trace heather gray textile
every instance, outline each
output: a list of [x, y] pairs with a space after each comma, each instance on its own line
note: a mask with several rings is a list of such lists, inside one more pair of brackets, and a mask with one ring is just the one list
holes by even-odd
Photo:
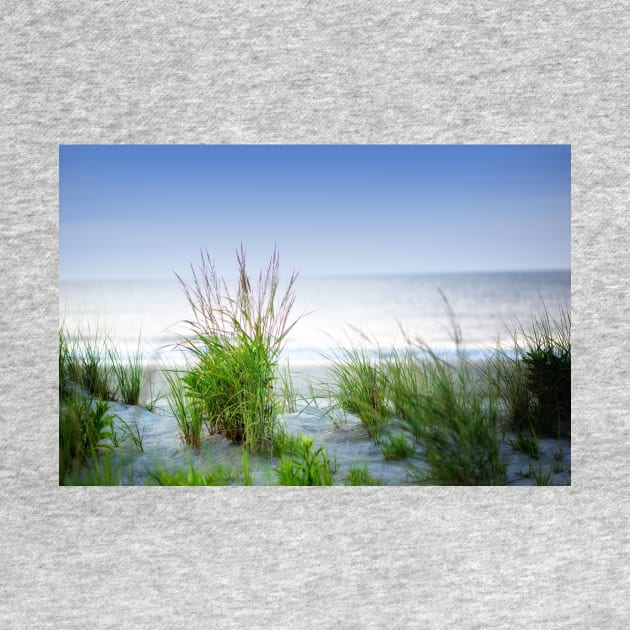
[[[1, 184], [0, 469], [0, 628], [370, 627], [475, 628], [628, 628], [628, 495], [625, 489], [629, 442], [626, 220], [630, 156], [628, 134], [628, 3], [624, 2], [201, 2], [3, 2], [0, 29]], [[573, 320], [574, 330], [572, 488], [389, 488], [290, 489], [286, 488], [59, 488], [57, 465], [57, 263], [58, 259], [57, 152], [59, 143], [572, 143]]]

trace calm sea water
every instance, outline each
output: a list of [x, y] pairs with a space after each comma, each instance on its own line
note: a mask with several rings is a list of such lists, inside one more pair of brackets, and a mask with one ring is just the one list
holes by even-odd
[[[552, 316], [570, 305], [570, 271], [550, 271], [543, 272], [445, 274], [338, 277], [331, 278], [299, 277], [295, 287], [296, 295], [295, 315], [307, 311], [287, 340], [285, 354], [292, 366], [325, 364], [329, 355], [338, 347], [360, 339], [357, 329], [370, 338], [362, 341], [364, 348], [403, 347], [405, 342], [401, 327], [411, 336], [420, 337], [437, 351], [448, 354], [454, 350], [452, 328], [442, 293], [448, 299], [462, 333], [465, 347], [472, 356], [498, 345], [509, 346], [510, 332], [521, 324], [526, 327], [545, 307]], [[71, 332], [77, 329], [106, 332], [121, 350], [135, 350], [140, 335], [145, 362], [177, 363], [182, 360], [172, 348], [178, 334], [186, 330], [180, 323], [191, 315], [182, 289], [174, 277], [165, 280], [62, 281], [60, 293], [60, 317]]]

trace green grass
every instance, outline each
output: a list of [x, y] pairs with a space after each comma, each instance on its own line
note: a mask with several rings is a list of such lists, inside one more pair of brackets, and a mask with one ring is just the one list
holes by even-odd
[[[539, 438], [571, 436], [570, 315], [567, 308], [554, 321], [545, 310], [526, 331], [522, 326], [513, 336], [513, 348], [494, 352], [481, 369], [460, 351], [461, 334], [446, 298], [458, 359], [447, 363], [421, 341], [408, 338], [406, 349], [371, 352], [360, 347], [343, 348], [332, 364], [333, 383], [322, 384], [337, 414], [341, 408], [358, 416], [387, 460], [406, 459], [417, 482], [439, 485], [492, 485], [506, 482], [506, 463], [500, 457], [499, 444], [506, 431], [515, 432], [511, 445], [534, 459], [540, 459]], [[259, 453], [280, 458], [276, 472], [280, 485], [331, 485], [335, 471], [324, 448], [315, 448], [312, 438], [292, 435], [278, 422], [277, 414], [297, 411], [297, 398], [288, 365], [279, 368], [280, 350], [297, 320], [291, 318], [296, 276], [292, 274], [284, 291], [280, 291], [278, 256], [275, 252], [255, 283], [249, 279], [243, 250], [237, 251], [238, 283], [232, 292], [219, 276], [206, 252], [188, 284], [179, 277], [193, 314], [181, 344], [190, 360], [185, 370], [166, 372], [169, 406], [177, 421], [183, 442], [199, 449], [204, 429], [227, 437], [243, 447], [240, 472], [217, 465], [204, 470], [154, 471], [150, 481], [164, 485], [199, 485], [252, 484], [250, 454]], [[107, 401], [117, 396], [124, 403], [138, 405], [145, 375], [140, 349], [126, 362], [104, 334], [70, 334], [62, 324], [59, 331], [60, 483], [120, 483], [120, 476], [108, 454], [120, 444]], [[122, 436], [143, 451], [143, 432], [136, 422], [121, 422]], [[344, 481], [350, 485], [371, 485], [372, 479], [366, 466], [352, 468]], [[529, 467], [537, 483], [549, 484], [552, 474], [564, 468], [555, 454], [550, 470]], [[318, 394], [311, 390], [312, 406], [317, 406]]]
[[387, 379], [382, 367], [382, 360], [373, 358], [365, 349], [357, 347], [353, 347], [343, 350], [334, 360], [331, 371], [334, 381], [333, 395], [340, 407], [349, 412], [357, 415], [374, 440], [378, 442], [383, 429], [390, 419], [391, 412], [387, 404]]
[[[439, 485], [492, 485], [505, 483], [507, 466], [500, 456], [500, 428], [495, 397], [483, 386], [482, 373], [460, 353], [461, 334], [447, 301], [458, 358], [452, 365], [439, 357], [423, 341], [406, 336], [408, 344], [406, 350], [386, 353], [379, 349], [377, 361], [362, 349], [355, 347], [345, 351], [333, 366], [338, 404], [359, 417], [377, 443], [386, 458], [421, 458], [429, 467], [421, 470], [412, 464], [412, 472], [418, 482]], [[388, 431], [394, 426], [399, 426], [398, 434]]]
[[142, 354], [140, 350], [140, 340], [139, 338], [137, 349], [128, 362], [123, 360], [119, 351], [111, 347], [108, 350], [108, 354], [111, 364], [111, 370], [115, 379], [116, 385], [116, 393], [120, 401], [126, 404], [133, 405], [139, 405], [142, 385], [145, 375], [145, 371], [142, 359]]
[[522, 328], [513, 335], [513, 352], [498, 351], [487, 361], [486, 378], [489, 389], [502, 403], [505, 430], [521, 431], [531, 427], [538, 437], [571, 437], [571, 343], [570, 338], [571, 322], [569, 308], [564, 308], [556, 319], [551, 318], [545, 307], [542, 315], [535, 319], [529, 329]]
[[198, 449], [201, 445], [203, 421], [198, 398], [190, 396], [188, 391], [181, 377], [181, 373], [175, 370], [169, 371], [165, 369], [164, 374], [167, 383], [169, 387], [169, 391], [166, 397], [171, 412], [176, 419], [182, 441], [186, 444]]
[[73, 385], [78, 385], [95, 397], [105, 400], [118, 400], [126, 404], [136, 405], [140, 403], [141, 389], [145, 376], [145, 372], [139, 338], [137, 348], [127, 361], [123, 359], [120, 350], [114, 348], [107, 334], [96, 331], [93, 335], [89, 330], [85, 333], [78, 329], [71, 335], [63, 324], [59, 330], [59, 391], [62, 398], [72, 392]]
[[297, 410], [297, 394], [294, 385], [289, 364], [287, 363], [277, 370], [277, 374], [274, 387], [277, 407], [281, 413], [295, 413]]
[[100, 399], [96, 400], [75, 394], [60, 403], [59, 428], [59, 465], [60, 483], [71, 473], [78, 471], [90, 458], [94, 458], [104, 451], [112, 449], [117, 440], [114, 429], [113, 420], [115, 416], [109, 413], [109, 403]]
[[426, 445], [422, 458], [428, 465], [428, 471], [417, 469], [415, 478], [421, 483], [433, 485], [503, 485], [506, 481], [506, 463], [500, 459], [499, 444], [488, 424], [487, 420], [481, 413], [474, 415], [457, 415], [446, 422], [432, 427], [420, 427], [418, 433]]
[[282, 429], [277, 429], [274, 434], [272, 441], [272, 454], [276, 457], [289, 456], [297, 454], [301, 447], [303, 436], [289, 433]]
[[542, 465], [539, 461], [537, 468], [534, 468], [530, 463], [529, 468], [529, 475], [533, 476], [535, 480], [537, 486], [547, 486], [552, 485], [553, 466], [552, 468], [543, 469]]
[[75, 467], [66, 475], [62, 481], [63, 485], [76, 486], [117, 486], [122, 484], [124, 469], [117, 463], [114, 460], [111, 452], [105, 451], [91, 458], [81, 467]]
[[514, 439], [509, 441], [510, 444], [515, 451], [523, 452], [533, 459], [539, 459], [540, 455], [540, 447], [538, 439], [531, 428], [529, 429], [524, 429], [519, 431]]
[[60, 398], [66, 399], [73, 394], [75, 385], [83, 385], [83, 368], [84, 362], [78, 340], [80, 335], [80, 331], [77, 335], [71, 335], [63, 324], [59, 329], [59, 390]]
[[541, 435], [550, 436], [569, 436], [571, 424], [571, 354], [570, 331], [570, 313], [565, 309], [557, 320], [552, 320], [546, 311], [525, 335], [525, 348], [522, 359], [525, 365], [526, 380], [534, 401], [533, 416], [537, 432]]
[[393, 350], [387, 355], [387, 359], [382, 367], [386, 384], [385, 390], [394, 414], [398, 418], [405, 420], [417, 413], [416, 404], [426, 386], [425, 372], [422, 365], [418, 362], [416, 353], [409, 347], [404, 350]]
[[388, 434], [384, 439], [381, 440], [380, 447], [382, 454], [386, 460], [402, 460], [411, 456], [414, 451], [414, 447], [410, 442], [407, 436], [403, 433]]
[[191, 264], [193, 280], [189, 285], [177, 275], [193, 313], [193, 319], [185, 321], [191, 334], [183, 339], [181, 345], [192, 355], [194, 362], [182, 379], [188, 398], [197, 404], [204, 421], [212, 432], [220, 433], [243, 446], [251, 452], [266, 452], [270, 450], [275, 429], [278, 406], [273, 389], [280, 351], [286, 337], [297, 321], [289, 318], [295, 299], [293, 291], [296, 275], [291, 275], [284, 293], [280, 296], [279, 259], [275, 250], [266, 270], [260, 272], [256, 287], [252, 283], [246, 269], [245, 253], [242, 248], [237, 254], [238, 272], [238, 285], [235, 292], [230, 292], [226, 282], [218, 276], [214, 264], [207, 253], [203, 254], [200, 267], [196, 270]]
[[[143, 408], [153, 413], [157, 410], [159, 401], [163, 399], [166, 399], [165, 392], [156, 389], [155, 384], [155, 377], [158, 370], [145, 368], [145, 381], [147, 386], [148, 392], [145, 392], [145, 398], [143, 404], [142, 403]], [[160, 369], [158, 374], [163, 375], [165, 370], [164, 369]]]
[[173, 486], [221, 486], [230, 485], [239, 478], [239, 473], [233, 469], [222, 464], [215, 464], [205, 469], [196, 469], [191, 462], [188, 468], [175, 471], [168, 470], [163, 468], [155, 468], [149, 471], [148, 470], [149, 478], [147, 485]]
[[[412, 472], [418, 482], [436, 485], [495, 485], [505, 483], [507, 466], [500, 456], [500, 429], [495, 401], [482, 387], [477, 367], [466, 359], [460, 349], [461, 333], [449, 308], [457, 352], [457, 360], [453, 362], [444, 361], [420, 340], [412, 341], [409, 337], [410, 349], [402, 362], [397, 355], [393, 372], [405, 370], [404, 377], [395, 376], [389, 380], [390, 395], [401, 412], [398, 417], [400, 429], [408, 434], [411, 444], [418, 445], [412, 457], [423, 461], [427, 468], [412, 467]], [[415, 365], [416, 376], [412, 378], [410, 374]]]
[[111, 367], [108, 362], [109, 348], [110, 344], [107, 336], [97, 330], [93, 335], [90, 331], [86, 334], [79, 330], [72, 335], [61, 325], [59, 332], [59, 377], [60, 395], [65, 396], [72, 390], [72, 384], [79, 385], [94, 397], [106, 400], [115, 400], [115, 387], [112, 381]]
[[554, 450], [552, 454], [552, 469], [554, 473], [559, 473], [563, 471], [565, 467], [563, 462], [564, 458], [564, 452], [561, 446], [559, 444]]
[[241, 472], [244, 486], [253, 486], [253, 480], [251, 474], [251, 467], [249, 453], [245, 450], [243, 450], [241, 456]]
[[312, 438], [305, 436], [301, 436], [294, 455], [290, 456], [286, 455], [280, 458], [277, 470], [279, 485], [290, 486], [328, 486], [333, 485], [331, 466], [327, 453], [323, 447], [315, 449]]
[[378, 486], [382, 485], [380, 481], [369, 473], [367, 463], [362, 466], [355, 465], [351, 467], [345, 477], [344, 480], [345, 485], [352, 486]]
[[[101, 461], [104, 454], [118, 446], [118, 440], [113, 421], [115, 416], [109, 412], [110, 406], [106, 399], [110, 397], [109, 374], [103, 358], [105, 339], [98, 336], [91, 340], [84, 337], [71, 337], [63, 324], [59, 330], [59, 480], [61, 484], [78, 482], [90, 467], [92, 462], [96, 466], [110, 466], [109, 459], [105, 462]], [[76, 390], [76, 384], [84, 388], [86, 395]], [[108, 478], [106, 474], [103, 478], [105, 483]], [[100, 473], [93, 471], [97, 478]]]
[[493, 397], [499, 402], [501, 410], [501, 422], [503, 431], [518, 431], [531, 428], [527, 421], [530, 417], [531, 395], [526, 381], [524, 364], [517, 353], [500, 350], [491, 355], [486, 361], [485, 374], [488, 390]]
[[115, 388], [112, 384], [111, 371], [106, 360], [108, 353], [108, 342], [107, 337], [101, 336], [98, 331], [92, 336], [88, 330], [88, 335], [82, 337], [79, 343], [80, 351], [79, 359], [80, 365], [80, 378], [79, 383], [91, 394], [104, 400], [113, 400], [115, 396]]
[[130, 422], [120, 419], [122, 424], [125, 437], [130, 440], [137, 450], [144, 453], [143, 437], [144, 439], [144, 427], [139, 426], [136, 419]]
[[59, 394], [60, 400], [64, 399], [69, 395], [72, 378], [72, 357], [69, 345], [68, 336], [65, 329], [62, 325], [59, 329]]

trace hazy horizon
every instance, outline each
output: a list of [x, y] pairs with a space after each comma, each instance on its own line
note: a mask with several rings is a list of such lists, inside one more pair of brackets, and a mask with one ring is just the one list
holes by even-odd
[[[283, 269], [281, 260], [280, 271], [280, 279], [287, 279], [293, 271], [297, 272], [299, 278], [310, 279], [326, 279], [369, 278], [395, 276], [425, 276], [472, 275], [558, 273], [571, 273], [571, 268], [510, 269], [498, 270], [468, 270], [417, 272], [412, 271], [402, 272], [376, 272], [354, 273], [303, 273], [298, 270]], [[178, 282], [174, 272], [163, 276], [152, 275], [136, 276], [111, 276], [93, 277], [69, 276], [61, 278], [61, 282], [90, 282], [96, 280], [101, 281], [114, 282], [163, 281], [171, 280]], [[235, 266], [227, 269], [216, 268], [219, 274], [224, 279], [236, 279]], [[248, 272], [251, 278], [256, 278], [260, 269], [248, 266]], [[176, 272], [185, 279], [189, 278], [186, 271], [190, 270], [190, 266], [182, 273]], [[193, 261], [196, 267], [198, 261]]]

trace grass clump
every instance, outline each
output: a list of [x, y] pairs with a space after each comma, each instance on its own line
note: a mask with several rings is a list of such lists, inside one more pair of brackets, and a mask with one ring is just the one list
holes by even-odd
[[78, 470], [87, 462], [88, 458], [93, 458], [105, 451], [112, 449], [117, 440], [115, 433], [113, 422], [115, 416], [109, 413], [109, 403], [100, 399], [96, 400], [75, 394], [60, 403], [59, 426], [59, 460], [60, 482], [64, 480], [69, 474]]
[[138, 340], [138, 345], [135, 353], [131, 356], [129, 361], [124, 361], [121, 356], [119, 351], [112, 348], [109, 349], [108, 354], [111, 364], [111, 369], [116, 382], [118, 398], [123, 403], [131, 405], [139, 405], [141, 389], [145, 374], [140, 347], [140, 340]]
[[532, 416], [540, 435], [552, 436], [559, 435], [570, 435], [571, 413], [571, 354], [570, 331], [570, 313], [565, 310], [558, 320], [551, 320], [547, 312], [535, 322], [532, 328], [525, 338], [526, 346], [522, 358], [525, 368], [526, 381], [532, 394], [533, 403]]
[[509, 441], [510, 444], [515, 451], [523, 452], [533, 459], [539, 459], [540, 455], [540, 447], [538, 439], [532, 429], [528, 430], [522, 430], [517, 433], [515, 438]]
[[569, 309], [562, 310], [557, 319], [552, 319], [546, 309], [542, 315], [536, 319], [528, 330], [522, 329], [513, 335], [513, 352], [498, 351], [489, 361], [486, 375], [489, 388], [502, 403], [505, 427], [509, 430], [520, 431], [531, 428], [538, 437], [571, 437], [571, 348], [570, 333], [571, 323]]
[[201, 438], [203, 425], [203, 421], [198, 398], [190, 396], [189, 391], [181, 376], [180, 372], [176, 371], [165, 371], [164, 374], [169, 388], [169, 392], [166, 397], [170, 410], [176, 420], [182, 441], [186, 444], [198, 449], [201, 445]]
[[112, 386], [110, 369], [106, 361], [108, 354], [108, 343], [106, 337], [101, 337], [97, 331], [94, 336], [88, 335], [83, 337], [79, 343], [80, 352], [79, 356], [80, 368], [79, 384], [83, 386], [88, 392], [94, 396], [104, 400], [112, 400], [115, 396], [115, 392]]
[[426, 384], [424, 371], [417, 361], [417, 354], [410, 348], [400, 351], [395, 349], [390, 352], [383, 367], [386, 384], [386, 394], [389, 400], [395, 416], [406, 421], [416, 413], [416, 402], [422, 394]]
[[[378, 352], [378, 361], [372, 360], [364, 350], [354, 348], [345, 352], [343, 359], [334, 365], [338, 403], [345, 409], [358, 415], [377, 444], [385, 434], [381, 450], [387, 459], [422, 458], [428, 467], [421, 471], [414, 467], [413, 472], [419, 482], [440, 485], [492, 485], [505, 483], [507, 466], [500, 456], [500, 430], [495, 399], [481, 385], [481, 375], [460, 350], [461, 334], [448, 303], [444, 297], [451, 318], [458, 359], [452, 364], [439, 357], [423, 341], [406, 336], [408, 346], [404, 351]], [[399, 426], [399, 432], [390, 433], [391, 426]]]
[[399, 419], [400, 426], [409, 436], [412, 442], [421, 446], [423, 452], [414, 451], [414, 457], [421, 457], [428, 468], [422, 470], [414, 469], [414, 475], [420, 482], [438, 485], [498, 485], [505, 484], [507, 465], [500, 457], [500, 433], [497, 410], [493, 399], [480, 386], [480, 378], [476, 368], [460, 350], [461, 334], [452, 317], [457, 359], [452, 363], [441, 358], [420, 340], [415, 340], [415, 352], [409, 351], [405, 359], [405, 371], [415, 364], [416, 376], [412, 381], [409, 377], [390, 380], [390, 388], [399, 408], [403, 410]]
[[[101, 398], [98, 394], [109, 394], [107, 371], [101, 361], [98, 342], [87, 345], [83, 353], [76, 338], [71, 338], [63, 325], [59, 328], [59, 476], [60, 484], [68, 483], [79, 476], [90, 459], [95, 459], [113, 448], [118, 442], [113, 422], [115, 416], [109, 413], [109, 404]], [[77, 383], [89, 391], [87, 397], [76, 390]]]
[[281, 458], [277, 469], [279, 485], [290, 486], [328, 486], [333, 485], [331, 467], [327, 453], [323, 447], [315, 449], [312, 438], [305, 436], [301, 436], [296, 446], [295, 454], [291, 456], [286, 455]]
[[193, 280], [189, 285], [178, 275], [195, 318], [185, 321], [192, 333], [182, 341], [182, 346], [192, 354], [194, 362], [182, 379], [188, 398], [197, 405], [203, 419], [211, 432], [220, 433], [241, 444], [252, 453], [270, 450], [278, 408], [272, 389], [280, 352], [285, 338], [298, 320], [290, 320], [290, 313], [295, 300], [293, 288], [297, 275], [293, 274], [283, 295], [279, 296], [279, 257], [275, 250], [266, 270], [260, 272], [256, 288], [252, 283], [246, 269], [245, 253], [242, 247], [237, 253], [238, 279], [236, 293], [231, 293], [225, 281], [219, 278], [213, 263], [206, 251], [198, 270], [192, 267]]
[[369, 473], [367, 463], [362, 466], [352, 466], [345, 477], [344, 480], [345, 485], [352, 486], [378, 486], [382, 485], [380, 481]]
[[530, 463], [529, 466], [528, 476], [533, 476], [537, 486], [547, 486], [552, 485], [553, 467], [545, 469], [544, 470], [540, 461], [536, 469]]
[[382, 367], [381, 359], [375, 360], [362, 348], [353, 347], [344, 351], [342, 357], [337, 357], [333, 363], [331, 372], [335, 382], [335, 397], [339, 406], [348, 412], [356, 414], [375, 441], [379, 441], [382, 430], [389, 420], [391, 413], [387, 403], [387, 379]]
[[303, 436], [288, 433], [283, 429], [278, 429], [274, 434], [272, 442], [272, 454], [277, 457], [296, 455], [301, 450]]
[[386, 460], [402, 460], [411, 456], [414, 451], [413, 445], [409, 441], [408, 437], [403, 433], [394, 433], [386, 436], [385, 440], [382, 441], [380, 445], [381, 451]]
[[[378, 348], [377, 353], [371, 353], [361, 348], [353, 347], [344, 351], [340, 359], [338, 356], [333, 364], [332, 372], [335, 383], [333, 396], [341, 408], [358, 416], [376, 443], [380, 443], [383, 432], [389, 425], [393, 417], [405, 420], [415, 414], [416, 401], [420, 397], [425, 385], [423, 371], [419, 366], [414, 353], [411, 349], [402, 350], [392, 349], [386, 352]], [[395, 438], [392, 446], [390, 435], [390, 444], [384, 447], [394, 449], [398, 446], [404, 449], [401, 438]]]
[[62, 325], [59, 331], [59, 387], [62, 398], [72, 394], [72, 385], [79, 385], [94, 397], [106, 400], [113, 400], [115, 396], [115, 388], [112, 384], [111, 371], [107, 359], [109, 352], [109, 343], [107, 337], [100, 335], [98, 331], [93, 335], [88, 332], [87, 336], [79, 331], [72, 337]]
[[552, 454], [552, 469], [555, 474], [559, 473], [563, 471], [565, 467], [563, 462], [564, 458], [564, 452], [561, 446], [559, 444], [554, 450]]

